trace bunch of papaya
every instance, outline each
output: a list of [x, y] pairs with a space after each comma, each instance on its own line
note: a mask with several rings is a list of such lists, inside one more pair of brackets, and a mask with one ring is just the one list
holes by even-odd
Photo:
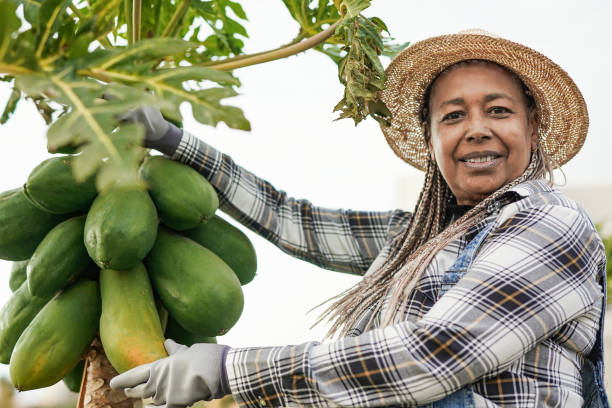
[[117, 186], [100, 194], [96, 191], [94, 179], [78, 180], [73, 176], [71, 165], [74, 155], [51, 157], [35, 167], [23, 186], [0, 194], [0, 259], [14, 261], [9, 281], [13, 294], [0, 311], [0, 363], [10, 364], [10, 376], [16, 389], [27, 390], [49, 386], [63, 379], [71, 390], [78, 391], [84, 370], [84, 356], [93, 339], [98, 335], [109, 361], [119, 373], [167, 356], [163, 343], [166, 337], [190, 345], [196, 342], [216, 342], [216, 336], [225, 334], [238, 320], [243, 308], [242, 286], [254, 279], [257, 263], [254, 249], [246, 234], [215, 214], [220, 203], [215, 190], [195, 169], [159, 156], [149, 156], [142, 162], [139, 174], [146, 188]]

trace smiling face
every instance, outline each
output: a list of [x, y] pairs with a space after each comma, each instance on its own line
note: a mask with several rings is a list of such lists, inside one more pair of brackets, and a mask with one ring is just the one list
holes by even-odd
[[526, 98], [517, 79], [504, 69], [492, 63], [479, 63], [458, 66], [441, 75], [432, 86], [429, 102], [429, 120], [425, 129], [430, 151], [443, 176], [460, 205], [475, 205], [500, 187], [521, 175], [528, 165], [531, 151], [537, 144], [537, 129], [535, 118], [528, 107]]

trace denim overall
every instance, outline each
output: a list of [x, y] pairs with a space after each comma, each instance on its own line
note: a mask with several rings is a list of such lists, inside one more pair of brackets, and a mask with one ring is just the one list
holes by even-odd
[[[604, 270], [604, 275], [599, 277], [604, 289], [603, 306], [596, 343], [584, 363], [582, 376], [583, 380], [583, 390], [582, 395], [585, 402], [583, 406], [591, 408], [606, 408], [610, 407], [604, 387], [603, 370], [604, 366], [603, 351], [603, 327], [606, 302], [606, 279]], [[485, 226], [466, 246], [452, 266], [442, 275], [442, 281], [439, 298], [462, 278], [471, 264], [479, 248], [493, 228], [493, 222]], [[475, 407], [473, 400], [473, 393], [470, 386], [466, 386], [438, 401], [418, 407], [423, 408], [470, 408]]]

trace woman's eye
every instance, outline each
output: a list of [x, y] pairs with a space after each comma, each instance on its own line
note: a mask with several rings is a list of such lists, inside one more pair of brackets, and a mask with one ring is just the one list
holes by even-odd
[[455, 112], [451, 112], [443, 116], [442, 121], [451, 121], [456, 120], [462, 117], [463, 116], [463, 112], [459, 111], [453, 111]]
[[504, 107], [496, 106], [497, 107], [493, 107], [488, 111], [491, 113], [495, 115], [503, 115], [511, 112], [510, 110]]

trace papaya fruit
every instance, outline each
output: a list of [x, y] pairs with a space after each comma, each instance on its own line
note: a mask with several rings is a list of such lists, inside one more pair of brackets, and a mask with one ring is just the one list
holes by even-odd
[[209, 182], [193, 168], [178, 162], [159, 156], [150, 156], [144, 161], [139, 170], [140, 177], [147, 183], [149, 192], [157, 208], [161, 221], [166, 225], [177, 231], [181, 231], [193, 228], [206, 222], [211, 218], [218, 207], [219, 201], [215, 190]]
[[16, 344], [11, 357], [9, 371], [13, 385], [20, 391], [41, 388], [54, 384], [66, 376], [82, 358], [87, 348], [95, 336], [98, 329], [101, 308], [99, 290], [97, 282], [83, 279], [67, 288], [47, 303], [23, 332]]
[[154, 246], [145, 261], [153, 286], [170, 314], [183, 327], [191, 332], [205, 336], [215, 336], [226, 333], [237, 321], [242, 311], [244, 300], [239, 280], [228, 265], [214, 253], [188, 238], [161, 226]]
[[106, 354], [113, 367], [120, 373], [140, 365], [157, 360], [168, 356], [164, 347], [164, 338], [159, 315], [156, 306], [151, 285], [145, 266], [141, 263], [130, 270], [120, 270], [104, 269], [100, 271], [100, 287], [102, 303], [102, 312], [100, 320], [100, 338]]
[[216, 337], [204, 336], [192, 333], [185, 329], [177, 323], [175, 319], [168, 315], [168, 318], [165, 335], [166, 338], [171, 339], [178, 343], [183, 345], [190, 346], [196, 343], [217, 343]]
[[85, 364], [85, 360], [80, 360], [77, 364], [63, 379], [64, 383], [70, 391], [76, 393], [80, 392], [81, 383], [83, 377]]
[[21, 188], [0, 193], [0, 259], [15, 261], [25, 260], [29, 258], [48, 231], [67, 217], [49, 213], [40, 209], [32, 204], [25, 196]]
[[73, 213], [87, 209], [97, 194], [94, 175], [81, 182], [76, 180], [73, 174], [71, 165], [72, 159], [71, 155], [48, 158], [33, 169], [23, 187], [24, 195], [35, 205], [45, 211], [58, 214]]
[[45, 237], [38, 246], [27, 265], [27, 276], [28, 287], [32, 295], [44, 297], [53, 295], [81, 276], [91, 262], [83, 241], [85, 220], [85, 216], [71, 218], [55, 226]]
[[220, 217], [215, 215], [209, 222], [191, 230], [185, 231], [185, 235], [213, 252], [227, 263], [237, 276], [243, 286], [253, 280], [256, 272], [257, 266], [256, 252], [251, 242], [248, 238], [242, 231]]
[[50, 299], [37, 297], [30, 295], [27, 285], [25, 281], [10, 297], [0, 310], [0, 363], [4, 364], [8, 364], [15, 345], [23, 332], [34, 318]]
[[143, 190], [118, 188], [98, 196], [94, 201], [87, 215], [85, 226], [84, 239], [86, 248], [89, 255], [100, 268], [120, 270], [131, 269], [141, 262], [154, 244], [159, 221], [155, 207], [148, 193]]
[[10, 273], [9, 282], [9, 287], [12, 292], [15, 292], [21, 285], [25, 281], [27, 277], [26, 268], [27, 270], [28, 259], [23, 261], [17, 261], [13, 262]]
[[162, 330], [165, 333], [167, 325], [169, 315], [167, 310], [164, 306], [163, 303], [159, 297], [155, 296], [155, 303], [158, 314], [160, 319]]

